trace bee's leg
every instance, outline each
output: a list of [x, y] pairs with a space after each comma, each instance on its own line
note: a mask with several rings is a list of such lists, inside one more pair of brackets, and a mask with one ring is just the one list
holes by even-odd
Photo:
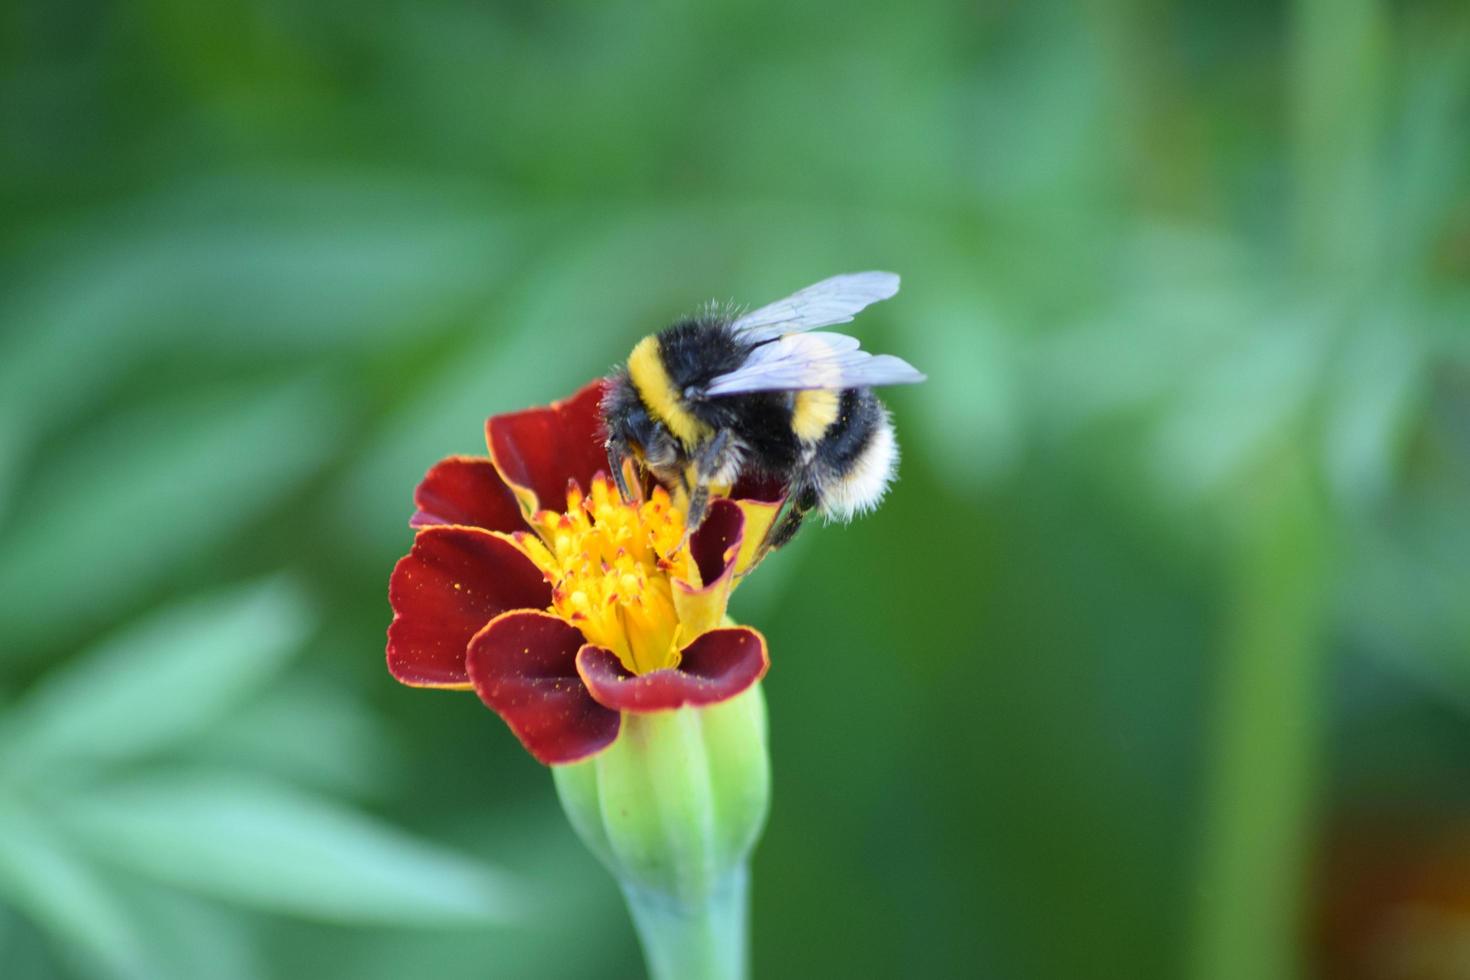
[[772, 525], [749, 567], [753, 568], [765, 558], [768, 553], [785, 545], [793, 538], [802, 525], [808, 513], [816, 507], [819, 501], [818, 493], [814, 487], [806, 486], [799, 489], [794, 488], [790, 504], [781, 519]]
[[701, 524], [708, 508], [711, 480], [720, 471], [725, 451], [729, 443], [730, 435], [728, 430], [721, 429], [700, 450], [694, 461], [692, 487], [689, 488], [684, 540], [688, 538]]
[[632, 457], [624, 440], [610, 435], [605, 445], [612, 477], [619, 491], [622, 500], [629, 501], [635, 499], [630, 491], [624, 470], [624, 462]]
[[709, 499], [709, 484], [707, 480], [699, 479], [689, 496], [689, 506], [686, 520], [685, 540], [696, 530], [702, 522], [708, 507]]

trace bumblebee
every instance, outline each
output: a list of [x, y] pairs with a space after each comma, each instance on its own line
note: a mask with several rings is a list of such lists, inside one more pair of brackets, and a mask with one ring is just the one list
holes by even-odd
[[711, 493], [726, 493], [740, 477], [772, 478], [786, 486], [787, 509], [762, 543], [760, 555], [789, 542], [811, 511], [842, 522], [876, 507], [893, 478], [899, 454], [888, 411], [871, 390], [876, 386], [921, 382], [926, 377], [899, 357], [863, 352], [857, 338], [816, 329], [848, 322], [864, 308], [897, 293], [899, 276], [877, 271], [833, 276], [786, 298], [742, 315], [713, 306], [640, 341], [609, 379], [603, 405], [610, 468], [625, 499], [631, 499], [622, 463], [630, 457], [673, 493], [686, 510], [686, 528], [696, 530], [705, 515]]

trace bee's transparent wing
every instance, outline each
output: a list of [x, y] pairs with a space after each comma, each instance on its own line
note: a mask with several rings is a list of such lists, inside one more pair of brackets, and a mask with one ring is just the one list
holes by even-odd
[[889, 272], [870, 271], [835, 276], [807, 287], [790, 296], [736, 318], [732, 326], [744, 338], [757, 344], [786, 335], [851, 321], [854, 315], [869, 305], [893, 296], [899, 290], [900, 276]]
[[759, 391], [850, 388], [915, 383], [925, 380], [925, 375], [901, 359], [891, 355], [874, 355], [859, 349], [859, 340], [846, 335], [828, 332], [789, 335], [756, 348], [739, 368], [714, 378], [702, 393], [712, 397]]

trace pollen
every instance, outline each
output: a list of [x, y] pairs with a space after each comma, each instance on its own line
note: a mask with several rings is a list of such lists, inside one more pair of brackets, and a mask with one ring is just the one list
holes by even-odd
[[613, 482], [599, 473], [585, 494], [574, 482], [568, 490], [566, 512], [540, 511], [530, 521], [537, 535], [522, 534], [517, 541], [552, 584], [552, 613], [577, 627], [589, 643], [613, 651], [634, 675], [678, 665], [681, 624], [673, 593], [675, 580], [699, 587], [699, 572], [684, 543], [684, 512], [674, 506], [665, 488], [655, 487], [644, 502], [622, 500]]

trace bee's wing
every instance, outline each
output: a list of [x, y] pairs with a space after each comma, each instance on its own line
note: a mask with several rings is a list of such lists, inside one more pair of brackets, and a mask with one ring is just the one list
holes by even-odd
[[772, 340], [783, 335], [849, 322], [857, 312], [874, 303], [892, 297], [899, 289], [899, 276], [891, 272], [870, 271], [858, 273], [838, 275], [809, 286], [785, 298], [736, 318], [732, 326], [741, 337], [756, 343]]
[[739, 368], [714, 378], [702, 393], [712, 397], [759, 391], [818, 389], [839, 389], [913, 383], [924, 381], [926, 376], [898, 357], [890, 355], [873, 355], [860, 349], [856, 338], [830, 331], [790, 335], [756, 348]]

